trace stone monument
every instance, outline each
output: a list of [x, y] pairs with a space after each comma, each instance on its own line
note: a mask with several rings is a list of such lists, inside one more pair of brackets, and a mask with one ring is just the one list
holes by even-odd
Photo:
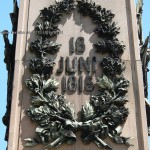
[[15, 52], [15, 65], [12, 88], [11, 113], [9, 128], [8, 150], [39, 150], [50, 149], [67, 150], [71, 149], [80, 150], [100, 149], [105, 150], [148, 150], [148, 133], [147, 129], [142, 68], [140, 53], [138, 42], [138, 35], [140, 36], [140, 29], [138, 34], [138, 30], [136, 22], [136, 14], [135, 5], [133, 0], [92, 0], [32, 0], [20, 1], [19, 17], [18, 21], [16, 51]]

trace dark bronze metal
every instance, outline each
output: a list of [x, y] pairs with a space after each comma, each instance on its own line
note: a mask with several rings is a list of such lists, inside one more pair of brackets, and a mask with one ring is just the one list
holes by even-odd
[[84, 90], [88, 92], [92, 92], [94, 89], [94, 85], [92, 81], [92, 77], [90, 76], [86, 76], [84, 82]]
[[101, 63], [101, 65], [103, 69], [103, 73], [108, 76], [113, 77], [116, 75], [121, 74], [125, 69], [125, 65], [123, 61], [122, 63], [120, 59], [114, 59], [110, 57], [104, 57]]
[[56, 91], [57, 87], [58, 89], [59, 82], [56, 80], [52, 78], [45, 80], [47, 79], [43, 79], [45, 78], [44, 75], [34, 74], [33, 75], [30, 79], [27, 79], [26, 81], [26, 85], [32, 92], [37, 94], [40, 95], [44, 96], [44, 94], [45, 94], [49, 91]]
[[75, 43], [75, 46], [78, 53], [83, 54], [84, 50], [85, 52], [85, 47], [84, 38], [82, 37], [78, 37]]
[[98, 42], [94, 44], [95, 49], [96, 47], [96, 52], [104, 53], [108, 53], [114, 58], [119, 58], [122, 53], [123, 53], [125, 49], [125, 44], [124, 46], [123, 42], [118, 42], [120, 41], [116, 38], [112, 40], [105, 40], [102, 42]]
[[100, 7], [102, 6], [95, 4], [97, 3], [92, 3], [91, 1], [83, 0], [76, 0], [78, 1], [78, 5], [77, 5], [79, 9], [79, 11], [82, 15], [86, 16], [90, 16], [91, 17], [93, 22], [98, 24], [101, 23], [106, 23], [111, 22], [115, 15], [109, 10], [105, 10], [107, 9]]
[[98, 26], [94, 31], [99, 37], [103, 37], [109, 39], [114, 39], [120, 32], [119, 33], [120, 28], [116, 26], [118, 25], [114, 22], [112, 23], [103, 23], [98, 25]]
[[70, 38], [69, 44], [69, 48], [70, 54], [73, 54], [75, 50], [74, 45], [74, 38], [72, 38], [74, 37]]
[[96, 57], [92, 57], [92, 72], [95, 73], [96, 73], [97, 68], [96, 63]]
[[66, 76], [63, 76], [61, 84], [61, 88], [63, 93], [65, 93], [67, 89], [66, 80]]
[[4, 56], [5, 55], [4, 61], [6, 65], [6, 68], [8, 72], [7, 89], [7, 97], [6, 112], [2, 119], [4, 124], [6, 127], [5, 140], [8, 141], [9, 135], [9, 128], [10, 118], [11, 104], [12, 98], [13, 82], [14, 74], [15, 58], [15, 51], [16, 45], [17, 33], [16, 35], [17, 30], [18, 20], [18, 16], [19, 10], [17, 0], [14, 0], [13, 3], [13, 13], [10, 13], [10, 16], [12, 24], [12, 28], [13, 38], [12, 44], [10, 44], [10, 42], [8, 38], [8, 31], [3, 31], [3, 35], [5, 46]]
[[140, 44], [141, 45], [143, 45], [143, 41], [142, 30], [142, 20], [143, 6], [143, 0], [138, 0], [138, 2], [136, 6], [136, 15], [137, 19], [138, 31], [138, 36]]
[[148, 78], [147, 74], [149, 71], [148, 66], [150, 59], [150, 50], [148, 48], [149, 39], [150, 37], [148, 36], [145, 41], [143, 45], [141, 46], [140, 53], [142, 65], [143, 77], [144, 89], [145, 101], [146, 107], [147, 119], [148, 133], [150, 137], [150, 121], [149, 117], [150, 113], [150, 105], [147, 99], [148, 99]]
[[60, 7], [61, 10], [67, 14], [70, 14], [73, 9], [75, 9], [75, 1], [73, 0], [56, 0], [56, 4]]
[[72, 92], [75, 92], [77, 89], [77, 84], [76, 77], [71, 75], [70, 77], [69, 75], [67, 86], [68, 86], [68, 90]]
[[64, 70], [64, 58], [62, 57], [60, 57], [59, 64], [59, 69], [57, 69], [57, 73], [61, 74]]
[[77, 57], [74, 57], [73, 61], [72, 62], [72, 69], [70, 66], [70, 59], [68, 56], [66, 59], [66, 72], [68, 72], [70, 74], [75, 74], [76, 73], [78, 68], [78, 63], [77, 65], [78, 61], [77, 63]]
[[148, 64], [150, 60], [150, 50], [148, 50], [149, 36], [148, 36], [145, 41], [143, 45], [141, 46], [140, 53], [142, 65], [143, 76], [144, 88], [145, 98], [148, 98], [148, 79], [147, 74], [149, 70], [148, 68]]
[[36, 39], [33, 43], [32, 41], [29, 46], [30, 50], [39, 56], [43, 56], [47, 54], [48, 53], [53, 54], [53, 55], [57, 53], [59, 50], [61, 46], [61, 44], [58, 44], [52, 41], [49, 41], [49, 39], [41, 37], [41, 38]]
[[90, 72], [90, 68], [91, 62], [89, 57], [87, 57], [86, 62], [83, 57], [80, 57], [79, 60], [79, 71], [82, 72], [84, 71], [84, 68], [89, 74]]
[[148, 89], [147, 72], [149, 71], [148, 66], [149, 60], [150, 62], [150, 51], [148, 49], [148, 45], [149, 39], [150, 37], [147, 37], [144, 43], [143, 40], [142, 26], [142, 22], [143, 6], [143, 0], [138, 0], [136, 7], [136, 13], [138, 29], [138, 35], [139, 41], [140, 53], [142, 64], [143, 77], [144, 89], [145, 100], [146, 108], [147, 119], [148, 133], [149, 137], [150, 135], [150, 118], [149, 120], [150, 116], [150, 105], [148, 101]]
[[58, 35], [60, 32], [60, 31], [57, 24], [58, 24], [59, 21], [61, 21], [63, 14], [63, 12], [68, 13], [70, 13], [75, 7], [75, 5], [74, 0], [61, 0], [63, 1], [56, 0], [56, 5], [50, 5], [50, 7], [46, 8], [44, 8], [44, 9], [40, 11], [40, 16], [43, 20], [43, 23], [41, 23], [37, 22], [37, 25], [35, 27], [35, 33], [37, 33], [37, 34], [42, 36], [43, 37], [50, 37]]
[[12, 21], [12, 32], [14, 33], [13, 36], [13, 42], [12, 42], [14, 46], [16, 46], [16, 42], [17, 36], [16, 32], [17, 32], [18, 21], [19, 9], [17, 1], [18, 0], [14, 0], [13, 5], [13, 13], [10, 13], [11, 23]]
[[148, 99], [145, 98], [146, 110], [147, 118], [147, 122], [148, 132], [148, 136], [150, 136], [150, 116], [149, 118], [150, 110], [150, 104], [148, 100]]
[[79, 92], [82, 92], [83, 90], [83, 77], [81, 76], [79, 76], [79, 87], [78, 85]]
[[47, 73], [47, 75], [51, 75], [53, 73], [53, 69], [56, 64], [55, 63], [53, 60], [49, 59], [46, 57], [41, 57], [43, 58], [39, 58], [31, 59], [29, 65], [30, 68], [33, 73], [38, 73], [46, 75]]
[[[94, 31], [101, 37], [105, 37], [104, 43], [98, 42], [95, 45], [97, 52], [105, 50], [110, 54], [111, 58], [105, 58], [102, 63], [104, 77], [97, 78], [97, 85], [99, 89], [99, 95], [91, 95], [90, 101], [83, 106], [81, 112], [81, 118], [80, 122], [76, 120], [74, 113], [74, 109], [71, 104], [66, 102], [64, 95], [59, 95], [54, 92], [58, 87], [58, 82], [52, 78], [48, 79], [45, 75], [40, 73], [40, 68], [38, 74], [34, 74], [31, 78], [26, 80], [26, 85], [32, 92], [31, 105], [27, 112], [28, 116], [39, 125], [36, 129], [37, 138], [30, 139], [32, 138], [25, 139], [26, 143], [25, 146], [31, 147], [41, 143], [46, 145], [45, 149], [56, 148], [65, 142], [65, 143], [72, 144], [76, 141], [75, 131], [82, 131], [81, 139], [86, 144], [93, 142], [99, 147], [109, 150], [113, 149], [103, 141], [108, 137], [115, 143], [131, 146], [129, 142], [130, 138], [120, 137], [122, 126], [125, 122], [128, 116], [129, 112], [125, 105], [127, 103], [126, 94], [128, 90], [129, 82], [123, 77], [122, 72], [124, 70], [124, 66], [120, 60], [120, 56], [125, 48], [116, 37], [119, 33], [119, 29], [114, 21], [113, 23], [112, 21], [114, 14], [97, 4], [86, 0], [77, 0], [77, 6], [81, 14], [90, 16], [92, 19], [98, 26]], [[40, 16], [43, 23], [38, 23], [35, 27], [35, 31], [42, 37], [35, 42], [31, 43], [30, 48], [32, 50], [36, 53], [38, 58], [36, 60], [45, 58], [48, 52], [54, 54], [58, 52], [60, 45], [53, 42], [50, 44], [49, 40], [45, 38], [57, 35], [59, 31], [58, 26], [59, 21], [61, 21], [64, 13], [70, 13], [75, 6], [74, 0], [56, 0], [56, 4], [42, 10], [41, 11]], [[90, 73], [91, 62], [93, 71], [96, 71], [96, 60], [95, 58], [91, 61], [90, 60], [89, 56], [86, 61], [81, 56], [79, 59], [79, 71], [81, 72], [85, 71]], [[67, 89], [71, 92], [75, 92], [77, 89], [77, 82], [75, 76], [71, 75], [68, 79], [67, 84]], [[69, 57], [66, 58], [66, 71], [70, 74], [74, 74], [77, 70], [77, 58], [75, 57], [73, 61], [72, 69], [70, 68]], [[85, 85], [84, 89], [87, 91], [92, 91], [94, 87], [91, 76], [87, 76], [85, 80]], [[84, 50], [83, 38], [75, 43], [78, 52], [83, 52]], [[79, 78], [79, 92], [82, 92], [82, 75]], [[62, 89], [66, 91], [66, 78], [64, 75], [64, 83], [62, 83]], [[112, 70], [114, 76], [108, 76], [109, 69]], [[120, 68], [117, 71], [116, 67]], [[69, 51], [73, 53], [73, 50]]]
[[10, 43], [8, 37], [8, 31], [4, 30], [6, 31], [3, 31], [3, 36], [5, 44], [5, 49], [4, 54], [5, 56], [4, 61], [6, 65], [6, 68], [8, 72], [7, 88], [7, 97], [6, 112], [4, 116], [3, 117], [3, 122], [6, 127], [6, 129], [5, 140], [8, 141], [9, 131], [10, 114], [11, 109], [12, 93], [13, 81], [14, 75], [15, 55], [15, 47], [11, 44]]

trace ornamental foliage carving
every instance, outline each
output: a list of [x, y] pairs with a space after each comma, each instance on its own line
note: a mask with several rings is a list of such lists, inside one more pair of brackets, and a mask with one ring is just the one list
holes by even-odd
[[[56, 0], [56, 4], [44, 9], [40, 11], [40, 16], [43, 22], [39, 23], [35, 26], [35, 33], [41, 36], [35, 41], [30, 43], [29, 49], [36, 54], [36, 58], [30, 60], [29, 66], [33, 74], [31, 78], [26, 80], [26, 85], [32, 93], [31, 101], [31, 105], [27, 111], [27, 115], [38, 125], [35, 131], [37, 136], [33, 138], [29, 138], [25, 139], [26, 143], [25, 146], [30, 147], [35, 146], [38, 144], [45, 144], [45, 149], [56, 148], [60, 146], [64, 143], [71, 144], [75, 143], [77, 139], [76, 134], [77, 130], [81, 132], [81, 139], [85, 145], [93, 142], [100, 148], [104, 148], [108, 150], [112, 150], [111, 146], [107, 144], [104, 140], [109, 137], [114, 143], [130, 146], [129, 139], [121, 136], [122, 130], [122, 126], [128, 117], [129, 111], [125, 106], [128, 101], [126, 95], [128, 91], [129, 81], [125, 79], [122, 73], [125, 69], [125, 64], [121, 61], [121, 56], [125, 49], [125, 45], [116, 38], [119, 33], [119, 28], [116, 23], [112, 20], [115, 16], [111, 11], [106, 9], [95, 3], [87, 0], [77, 0], [75, 3], [74, 0]], [[52, 59], [47, 57], [47, 53], [54, 54], [58, 53], [61, 46], [50, 39], [50, 37], [56, 36], [60, 32], [58, 25], [62, 18], [64, 13], [69, 14], [75, 7], [84, 16], [88, 16], [92, 18], [93, 23], [97, 24], [97, 28], [93, 32], [103, 39], [103, 41], [98, 41], [93, 44], [97, 53], [108, 53], [109, 57], [104, 57], [100, 65], [104, 74], [97, 78], [96, 85], [98, 86], [99, 90], [97, 95], [92, 95], [83, 107], [80, 113], [81, 119], [77, 120], [75, 116], [75, 109], [73, 105], [68, 102], [64, 96], [56, 93], [59, 83], [56, 79], [51, 77], [55, 63]]]

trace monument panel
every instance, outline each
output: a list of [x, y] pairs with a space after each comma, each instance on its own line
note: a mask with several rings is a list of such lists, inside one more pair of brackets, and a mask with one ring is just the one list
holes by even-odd
[[[86, 4], [84, 9], [77, 6], [77, 8], [70, 11], [73, 6], [67, 6], [71, 9], [64, 9], [65, 12], [62, 18], [61, 14], [55, 14], [57, 7], [52, 9], [55, 18], [50, 21], [58, 22], [59, 35], [55, 36], [47, 34], [56, 34], [50, 29], [51, 33], [37, 33], [37, 31], [41, 31], [45, 28], [43, 20], [49, 19], [46, 8], [61, 3], [61, 0], [56, 4], [54, 0], [27, 0], [21, 2], [19, 18], [19, 25], [18, 30], [28, 31], [31, 34], [19, 35], [17, 41], [17, 49], [15, 71], [16, 77], [13, 84], [17, 86], [13, 93], [13, 99], [11, 121], [15, 123], [10, 127], [10, 134], [8, 150], [27, 150], [32, 149], [40, 150], [46, 148], [47, 144], [50, 147], [61, 145], [58, 150], [80, 149], [79, 150], [102, 149], [127, 150], [148, 150], [146, 130], [146, 123], [140, 123], [146, 121], [144, 106], [144, 96], [140, 79], [139, 75], [142, 69], [137, 69], [140, 58], [136, 53], [137, 36], [135, 32], [136, 25], [133, 25], [135, 17], [133, 1], [125, 0], [111, 0], [93, 0], [97, 5], [84, 1], [77, 1], [75, 4], [82, 2], [90, 4], [104, 14], [97, 12], [97, 16], [102, 15], [101, 22], [111, 19], [118, 24], [113, 26], [112, 30], [106, 27], [102, 28], [93, 23], [91, 17], [86, 10]], [[66, 107], [71, 109], [71, 105], [66, 106], [66, 103], [69, 102], [74, 105], [76, 120], [65, 118], [65, 125], [59, 120], [64, 120], [58, 115], [60, 111], [53, 107], [59, 104], [53, 106], [49, 105], [48, 108], [44, 108], [45, 114], [52, 115], [50, 119], [55, 123], [61, 122], [59, 136], [51, 143], [46, 143], [53, 131], [46, 134], [44, 129], [47, 122], [42, 123], [37, 119], [40, 114], [34, 112], [33, 107], [38, 109], [42, 106], [40, 112], [46, 104], [38, 105], [46, 99], [46, 95], [50, 99], [52, 95], [56, 101], [60, 100], [63, 103], [60, 110], [65, 106], [64, 113], [66, 113]], [[44, 93], [45, 98], [41, 95], [34, 95], [33, 93], [37, 94], [39, 90], [44, 90], [51, 85], [50, 89]], [[110, 105], [111, 102], [106, 101], [106, 98], [100, 95], [104, 95], [110, 97], [114, 102]], [[106, 10], [110, 10], [115, 16], [107, 15]], [[100, 104], [100, 109], [97, 108], [97, 101], [93, 98], [98, 98]], [[101, 117], [107, 113], [115, 116], [111, 117]], [[111, 40], [118, 46], [112, 49]], [[96, 113], [96, 117], [90, 116], [92, 111]], [[48, 91], [54, 91], [57, 86], [56, 95]], [[56, 26], [51, 26], [55, 32], [57, 32]], [[32, 140], [38, 135], [41, 139]], [[128, 97], [128, 103], [125, 98], [126, 92]], [[55, 79], [48, 80], [49, 75]], [[36, 89], [38, 83], [42, 88]], [[62, 95], [65, 95], [66, 100], [65, 103]], [[119, 125], [115, 128], [111, 123]], [[107, 45], [111, 44], [109, 52]], [[80, 137], [82, 132], [84, 132], [84, 137]], [[54, 114], [50, 113], [51, 109], [54, 110]], [[119, 128], [123, 131], [120, 138], [121, 131], [117, 129]], [[71, 145], [65, 144], [65, 141], [72, 144]], [[35, 143], [35, 147], [25, 147], [28, 146], [33, 146]], [[106, 121], [111, 118], [115, 120]], [[127, 137], [131, 138], [129, 143]], [[106, 106], [112, 107], [109, 110]], [[127, 93], [128, 84], [130, 86]], [[99, 97], [94, 97], [98, 93]], [[14, 140], [19, 142], [14, 144]], [[97, 19], [92, 16], [94, 21]], [[27, 87], [24, 85], [26, 80]], [[93, 32], [97, 27], [97, 31]], [[101, 103], [105, 103], [104, 107]], [[123, 109], [121, 113], [121, 105]], [[41, 128], [37, 128], [38, 124]], [[88, 142], [91, 144], [83, 144]], [[88, 114], [90, 119], [87, 119]], [[40, 11], [42, 15], [39, 16]], [[43, 65], [40, 64], [42, 61]], [[112, 136], [112, 141], [110, 140]]]

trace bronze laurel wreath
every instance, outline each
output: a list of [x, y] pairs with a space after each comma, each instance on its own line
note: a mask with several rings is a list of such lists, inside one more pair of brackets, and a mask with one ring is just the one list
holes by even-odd
[[[108, 150], [112, 150], [111, 146], [102, 141], [108, 137], [115, 143], [130, 145], [129, 138], [121, 137], [122, 124], [124, 124], [128, 116], [129, 112], [125, 105], [128, 101], [125, 94], [128, 92], [129, 81], [121, 74], [125, 69], [125, 65], [121, 60], [121, 56], [125, 48], [125, 47], [121, 41], [120, 43], [116, 36], [119, 34], [119, 29], [114, 21], [112, 21], [115, 15], [111, 11], [101, 7], [101, 6], [87, 0], [77, 0], [77, 4], [72, 0], [56, 0], [56, 5], [52, 5], [40, 11], [40, 16], [43, 21], [42, 23], [38, 23], [35, 27], [35, 33], [41, 36], [40, 38], [30, 44], [30, 50], [36, 54], [37, 58], [30, 60], [29, 66], [34, 75], [31, 78], [26, 80], [27, 87], [32, 91], [33, 95], [31, 99], [31, 105], [27, 112], [29, 117], [38, 124], [36, 131], [37, 137], [25, 139], [26, 143], [25, 146], [31, 147], [41, 143], [44, 144], [46, 149], [55, 148], [59, 147], [63, 143], [73, 144], [76, 140], [76, 131], [81, 131], [82, 135], [81, 136], [83, 143], [87, 144], [93, 142], [100, 148], [104, 148]], [[97, 52], [102, 53], [109, 53], [109, 57], [105, 57], [101, 63], [101, 66], [103, 70], [103, 75], [101, 78], [97, 78], [97, 85], [99, 88], [99, 94], [91, 96], [89, 102], [86, 102], [86, 105], [82, 107], [81, 114], [81, 118], [80, 122], [76, 120], [74, 113], [75, 113], [73, 106], [68, 102], [65, 101], [65, 97], [62, 95], [58, 95], [54, 92], [57, 90], [59, 83], [53, 78], [49, 78], [52, 73], [55, 62], [51, 59], [47, 58], [45, 54], [49, 53], [54, 54], [59, 52], [61, 45], [50, 40], [50, 38], [57, 35], [60, 31], [58, 25], [62, 18], [64, 13], [70, 13], [77, 6], [78, 10], [82, 15], [91, 17], [93, 23], [97, 24], [97, 27], [94, 31], [98, 36], [103, 38], [103, 42], [98, 41], [93, 44]]]

